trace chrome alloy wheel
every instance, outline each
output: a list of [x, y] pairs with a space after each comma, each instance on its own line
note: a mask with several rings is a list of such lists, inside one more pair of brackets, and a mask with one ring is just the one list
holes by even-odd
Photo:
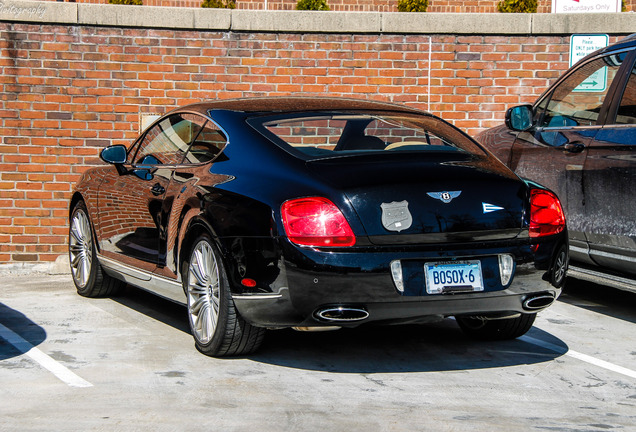
[[73, 277], [79, 287], [83, 288], [87, 284], [91, 274], [93, 257], [93, 243], [91, 229], [88, 217], [83, 210], [79, 209], [74, 212], [70, 226], [69, 243], [69, 251], [70, 265]]
[[210, 244], [205, 240], [201, 240], [196, 245], [191, 255], [188, 270], [187, 300], [189, 317], [193, 333], [199, 343], [206, 344], [210, 342], [214, 335], [218, 324], [220, 305], [220, 285], [219, 270], [215, 255]]

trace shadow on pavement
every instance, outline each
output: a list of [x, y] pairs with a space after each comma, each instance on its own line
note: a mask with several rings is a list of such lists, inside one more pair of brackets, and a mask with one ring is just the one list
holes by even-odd
[[636, 293], [621, 290], [593, 283], [572, 278], [568, 278], [563, 293], [559, 298], [561, 302], [612, 317], [633, 323], [636, 323]]
[[185, 306], [176, 303], [138, 288], [127, 285], [124, 291], [120, 295], [111, 297], [112, 300], [120, 304], [181, 331], [190, 334], [189, 325], [187, 319], [187, 314]]
[[[20, 312], [9, 307], [0, 302], [0, 323], [4, 328], [0, 328], [0, 361], [21, 355], [28, 351], [24, 343], [19, 343], [17, 347], [5, 339], [3, 335], [7, 330], [13, 333], [33, 346], [39, 345], [46, 339], [47, 335], [44, 329], [32, 321]], [[9, 338], [15, 338], [14, 334], [8, 334]]]
[[[288, 329], [267, 332], [264, 345], [259, 351], [246, 357], [252, 361], [292, 368], [343, 373], [371, 373], [457, 371], [504, 367], [545, 362], [559, 357], [569, 349], [562, 341], [535, 327], [527, 335], [562, 348], [558, 353], [523, 340], [501, 341], [477, 341], [469, 338], [463, 334], [453, 319], [446, 319], [438, 323], [418, 325], [372, 326], [326, 332], [299, 332]], [[114, 301], [165, 324], [189, 334], [189, 327], [185, 308], [170, 301], [136, 288], [129, 287], [121, 296], [113, 297]]]
[[503, 341], [478, 341], [467, 338], [458, 327], [452, 318], [435, 324], [359, 328], [320, 333], [299, 333], [292, 330], [273, 331], [268, 333], [265, 345], [259, 352], [249, 357], [254, 361], [301, 369], [343, 373], [376, 373], [457, 371], [504, 367], [550, 361], [567, 352], [568, 348], [562, 341], [534, 327], [528, 335], [563, 348], [562, 352], [558, 353], [521, 340]]

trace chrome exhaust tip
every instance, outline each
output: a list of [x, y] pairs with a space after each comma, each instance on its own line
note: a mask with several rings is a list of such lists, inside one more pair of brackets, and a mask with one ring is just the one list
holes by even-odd
[[536, 310], [543, 309], [549, 306], [555, 301], [555, 296], [548, 294], [541, 294], [539, 295], [531, 296], [525, 299], [523, 303], [523, 308], [527, 310], [532, 310], [532, 311]]
[[316, 318], [324, 321], [333, 322], [354, 322], [363, 320], [368, 318], [369, 314], [365, 309], [353, 306], [331, 306], [318, 309], [315, 313]]

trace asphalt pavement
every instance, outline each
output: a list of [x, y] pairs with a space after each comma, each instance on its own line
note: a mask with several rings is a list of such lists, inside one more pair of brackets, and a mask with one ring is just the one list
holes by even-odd
[[561, 300], [539, 315], [529, 334], [515, 341], [479, 342], [466, 338], [451, 318], [435, 324], [353, 329], [318, 333], [301, 333], [290, 330], [271, 331], [263, 348], [256, 354], [241, 358], [211, 359], [197, 352], [189, 333], [185, 308], [130, 287], [119, 297], [88, 300], [77, 295], [69, 275], [22, 274], [0, 273], [0, 431], [166, 431], [189, 430], [241, 431], [579, 431], [636, 431], [636, 350], [632, 341], [636, 324], [636, 295], [570, 279]]

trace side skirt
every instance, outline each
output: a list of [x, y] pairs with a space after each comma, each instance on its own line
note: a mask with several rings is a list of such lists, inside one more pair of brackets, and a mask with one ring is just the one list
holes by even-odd
[[186, 299], [181, 282], [165, 278], [161, 276], [134, 268], [98, 254], [97, 257], [102, 267], [109, 275], [113, 277], [167, 299], [182, 305], [186, 305]]
[[601, 285], [605, 285], [614, 288], [635, 293], [636, 293], [636, 280], [597, 271], [586, 268], [578, 267], [570, 265], [567, 275], [574, 278], [591, 282]]

